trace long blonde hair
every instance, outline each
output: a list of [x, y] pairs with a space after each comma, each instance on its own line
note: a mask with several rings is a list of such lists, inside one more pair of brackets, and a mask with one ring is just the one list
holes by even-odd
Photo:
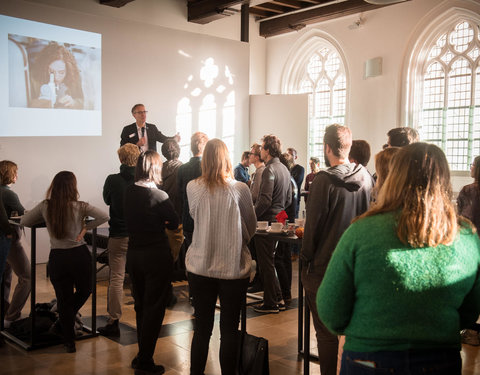
[[452, 195], [449, 166], [443, 151], [438, 147], [432, 144], [422, 143], [416, 143], [400, 148], [394, 156], [390, 165], [390, 172], [380, 192], [376, 203], [365, 213], [358, 218], [399, 210], [397, 221], [397, 235], [401, 241], [414, 247], [435, 246], [439, 244], [451, 244], [457, 234], [459, 222], [453, 205], [451, 201]]
[[227, 185], [227, 181], [229, 178], [233, 178], [233, 170], [228, 149], [224, 142], [217, 138], [207, 141], [203, 154], [201, 163], [202, 175], [198, 178], [201, 182], [205, 183], [209, 190], [211, 191], [218, 187], [222, 187]]
[[398, 147], [388, 147], [375, 155], [375, 168], [377, 176], [376, 184], [374, 188], [376, 192], [376, 196], [383, 185], [389, 173], [390, 162], [399, 149]]

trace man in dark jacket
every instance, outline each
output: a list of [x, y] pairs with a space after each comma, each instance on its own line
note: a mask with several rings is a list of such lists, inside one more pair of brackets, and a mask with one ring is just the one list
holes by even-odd
[[191, 243], [193, 235], [194, 226], [194, 222], [189, 212], [189, 206], [186, 191], [186, 187], [189, 182], [201, 176], [201, 159], [205, 146], [208, 141], [208, 137], [205, 133], [197, 132], [191, 136], [191, 145], [190, 145], [193, 156], [189, 161], [178, 168], [177, 177], [177, 185], [181, 208], [182, 215], [181, 216], [183, 226], [183, 230], [185, 238], [185, 248], [188, 249], [188, 247]]
[[352, 143], [352, 137], [351, 132], [347, 127], [335, 124], [326, 128], [324, 139], [324, 149], [325, 159], [328, 169], [317, 174], [310, 187], [310, 192], [306, 207], [306, 217], [304, 238], [301, 254], [303, 269], [301, 275], [306, 297], [306, 301], [311, 311], [317, 338], [320, 368], [322, 375], [336, 375], [338, 342], [337, 336], [331, 334], [319, 319], [316, 307], [316, 293], [324, 275], [331, 256], [342, 234], [350, 224], [353, 218], [365, 212], [369, 206], [371, 190], [374, 184], [373, 178], [363, 166], [350, 163], [348, 157]]
[[[258, 221], [276, 221], [276, 215], [290, 205], [292, 197], [292, 193], [290, 181], [290, 171], [280, 162], [281, 150], [281, 142], [276, 136], [268, 135], [263, 138], [261, 153], [261, 158], [266, 164], [265, 168], [262, 175], [259, 194], [255, 204], [255, 210]], [[275, 272], [274, 254], [275, 252], [275, 241], [264, 237], [256, 236], [255, 242], [258, 264], [261, 271], [261, 276], [264, 289], [264, 301], [262, 305], [254, 308], [256, 312], [263, 313], [278, 313], [280, 309], [285, 309], [285, 307], [278, 279]]]
[[110, 230], [109, 228], [108, 252], [110, 272], [109, 281], [107, 310], [109, 314], [109, 319], [106, 325], [98, 328], [99, 333], [105, 336], [120, 336], [119, 322], [122, 312], [121, 305], [122, 307], [123, 286], [125, 274], [126, 255], [128, 246], [128, 234], [124, 218], [124, 194], [127, 186], [134, 183], [135, 168], [140, 151], [136, 145], [128, 143], [118, 149], [118, 154], [121, 164], [120, 169], [120, 173], [109, 175], [106, 179], [103, 190], [103, 197], [106, 204], [110, 206], [109, 211], [110, 218], [109, 222]]
[[167, 139], [173, 139], [177, 142], [180, 142], [180, 137], [179, 133], [172, 137], [168, 137], [162, 134], [154, 124], [146, 123], [147, 113], [148, 112], [143, 104], [135, 104], [132, 108], [131, 112], [136, 121], [133, 123], [124, 127], [121, 134], [120, 146], [129, 143], [137, 145], [141, 151], [153, 150], [157, 151], [156, 144], [158, 142], [164, 143]]

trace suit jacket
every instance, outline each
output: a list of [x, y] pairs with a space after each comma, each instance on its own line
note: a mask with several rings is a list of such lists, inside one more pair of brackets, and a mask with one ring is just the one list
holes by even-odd
[[[146, 123], [146, 128], [148, 143], [148, 149], [156, 151], [157, 150], [156, 145], [157, 141], [162, 143], [169, 139], [174, 137], [168, 137], [162, 134], [157, 128], [154, 124]], [[120, 147], [127, 143], [137, 144], [139, 140], [136, 123], [133, 123], [124, 127], [121, 134], [121, 138]]]

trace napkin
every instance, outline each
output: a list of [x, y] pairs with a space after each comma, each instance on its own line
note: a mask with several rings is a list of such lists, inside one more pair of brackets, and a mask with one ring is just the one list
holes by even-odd
[[276, 216], [276, 220], [284, 225], [285, 225], [285, 222], [288, 218], [288, 216], [284, 209], [282, 211], [277, 214]]

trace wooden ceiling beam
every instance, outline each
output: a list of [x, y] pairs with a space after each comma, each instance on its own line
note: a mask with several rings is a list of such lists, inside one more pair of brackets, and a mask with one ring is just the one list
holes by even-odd
[[272, 0], [271, 3], [285, 7], [291, 8], [294, 9], [298, 9], [302, 8], [302, 4], [300, 1], [296, 0]]
[[271, 13], [267, 12], [263, 10], [258, 9], [255, 7], [250, 7], [249, 9], [249, 13], [252, 15], [257, 16], [263, 18], [265, 18], [271, 16]]
[[362, 12], [383, 7], [378, 5], [374, 5], [367, 3], [362, 0], [350, 0], [343, 2], [308, 10], [308, 8], [304, 11], [286, 15], [281, 17], [277, 17], [270, 20], [265, 20], [260, 23], [260, 35], [264, 37], [269, 37], [301, 29], [307, 25]]
[[135, 1], [133, 0], [99, 0], [100, 4], [119, 8], [125, 5], [130, 2]]
[[210, 22], [224, 17], [230, 14], [224, 14], [224, 12], [227, 8], [235, 6], [244, 4], [248, 4], [248, 0], [201, 0], [197, 1], [188, 1], [188, 21], [201, 24], [205, 24]]
[[276, 5], [272, 3], [261, 3], [263, 4], [256, 5], [255, 8], [269, 12], [275, 13], [277, 14], [281, 14], [285, 13], [285, 9], [283, 7]]

